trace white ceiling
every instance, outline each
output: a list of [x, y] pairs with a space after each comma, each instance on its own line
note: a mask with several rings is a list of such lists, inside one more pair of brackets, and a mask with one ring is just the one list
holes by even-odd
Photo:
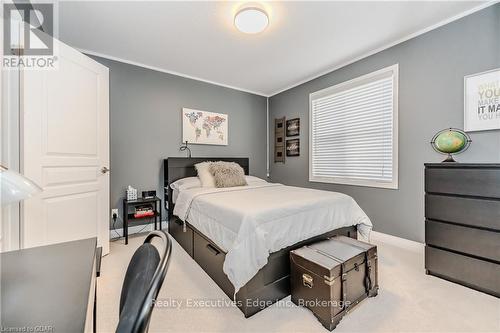
[[268, 96], [298, 84], [418, 33], [485, 6], [485, 2], [470, 1], [424, 2], [304, 2], [264, 2], [270, 17], [270, 24], [267, 30], [258, 35], [245, 35], [235, 29], [232, 23], [234, 14], [243, 2], [116, 2], [88, 2], [62, 2], [59, 6], [59, 35], [61, 40], [81, 50], [100, 55], [156, 69]]

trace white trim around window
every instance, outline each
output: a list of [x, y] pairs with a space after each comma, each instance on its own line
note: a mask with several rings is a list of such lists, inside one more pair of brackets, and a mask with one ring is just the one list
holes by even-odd
[[309, 99], [309, 181], [313, 182], [330, 183], [374, 187], [398, 190], [398, 63], [391, 66], [310, 94]]

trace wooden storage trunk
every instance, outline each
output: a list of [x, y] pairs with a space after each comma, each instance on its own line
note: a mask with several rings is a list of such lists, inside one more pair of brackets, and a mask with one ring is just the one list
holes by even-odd
[[308, 307], [326, 329], [333, 330], [348, 310], [367, 297], [375, 297], [378, 292], [377, 247], [345, 236], [335, 236], [329, 239], [309, 245], [290, 252], [291, 266], [291, 298], [296, 305]]

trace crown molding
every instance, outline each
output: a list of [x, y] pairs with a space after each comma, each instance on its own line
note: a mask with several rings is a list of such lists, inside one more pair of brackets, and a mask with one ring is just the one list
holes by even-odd
[[226, 88], [256, 95], [264, 97], [270, 97], [264, 93], [245, 89], [201, 78], [174, 71], [167, 70], [159, 67], [153, 66], [148, 65], [143, 63], [133, 61], [122, 58], [109, 55], [81, 48], [73, 47], [78, 51], [85, 54], [94, 56], [131, 65], [155, 71], [173, 75], [206, 83]]
[[456, 15], [441, 21], [435, 24], [408, 35], [393, 42], [392, 42], [363, 54], [348, 61], [334, 66], [313, 75], [307, 77], [295, 83], [275, 91], [268, 96], [271, 97], [301, 85], [334, 71], [342, 68], [392, 47], [409, 40], [431, 31], [455, 21], [491, 6], [500, 2], [500, 0], [493, 0], [482, 4]]
[[207, 83], [218, 86], [252, 94], [264, 97], [271, 97], [296, 87], [332, 72], [347, 66], [406, 41], [424, 34], [479, 11], [496, 4], [500, 2], [500, 0], [493, 0], [481, 4], [470, 9], [425, 28], [378, 48], [372, 50], [343, 63], [330, 67], [318, 73], [309, 76], [301, 80], [270, 93], [266, 93], [261, 91], [254, 91], [214, 81], [209, 80], [194, 76], [149, 65], [142, 63], [89, 50], [75, 47], [76, 49], [83, 53], [136, 66], [185, 78]]

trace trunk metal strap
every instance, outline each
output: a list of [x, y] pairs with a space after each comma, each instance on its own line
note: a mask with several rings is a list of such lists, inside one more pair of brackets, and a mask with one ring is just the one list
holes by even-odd
[[365, 261], [366, 265], [365, 284], [365, 288], [367, 293], [372, 289], [371, 270], [371, 262], [368, 257], [368, 251], [365, 251]]
[[[369, 260], [368, 251], [368, 250], [354, 244], [349, 243], [349, 245], [350, 245], [363, 251], [364, 252], [365, 260], [366, 271], [365, 278], [365, 288], [367, 293], [371, 290], [373, 286], [373, 282], [371, 278], [371, 270], [372, 272], [371, 264], [371, 260]], [[377, 259], [377, 255], [376, 254], [373, 258], [373, 259]], [[335, 237], [332, 237], [328, 239], [331, 239]]]
[[341, 263], [345, 261], [339, 258], [333, 255], [325, 252], [316, 248], [311, 247], [306, 245], [305, 247], [313, 250], [325, 256], [335, 260]]
[[341, 264], [341, 270], [342, 290], [342, 295], [341, 299], [342, 309], [346, 309], [348, 308], [347, 299], [347, 274], [345, 264], [345, 262]]

